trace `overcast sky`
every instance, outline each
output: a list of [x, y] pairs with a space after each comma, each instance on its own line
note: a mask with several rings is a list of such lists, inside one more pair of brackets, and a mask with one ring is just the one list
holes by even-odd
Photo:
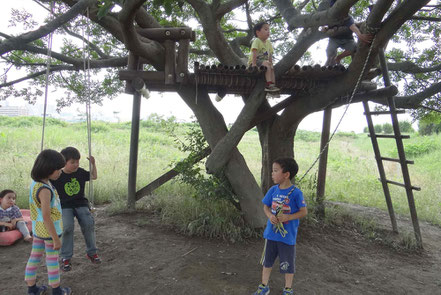
[[[148, 100], [143, 99], [141, 105], [141, 118], [146, 119], [151, 113], [156, 113], [165, 117], [175, 116], [180, 121], [190, 121], [193, 113], [176, 93], [159, 93], [153, 92]], [[97, 119], [129, 121], [131, 119], [132, 99], [132, 95], [122, 94], [112, 101], [106, 99], [102, 106], [92, 105], [92, 114], [93, 120]], [[30, 0], [16, 0], [12, 1], [2, 1], [2, 8], [0, 11], [0, 28], [4, 31], [10, 32], [18, 29], [14, 28], [8, 28], [8, 22], [12, 6], [17, 9], [21, 7], [33, 12], [35, 20], [41, 20], [46, 16], [47, 12]], [[366, 119], [363, 114], [363, 108], [360, 102], [350, 106], [338, 130], [341, 131], [352, 131], [360, 133], [366, 125]], [[214, 93], [211, 97], [215, 105], [223, 115], [227, 123], [233, 123], [243, 106], [242, 98], [231, 95], [226, 96], [221, 102], [214, 102]], [[323, 115], [321, 111], [310, 115], [303, 120], [299, 127], [300, 129], [316, 131], [321, 131], [322, 119]], [[30, 110], [31, 114], [38, 115], [42, 114], [42, 107], [44, 100], [44, 96], [42, 96], [35, 106], [28, 106], [24, 101], [15, 99], [8, 99], [8, 104], [11, 105], [27, 106]], [[324, 64], [326, 58], [324, 50], [326, 46], [326, 41], [323, 41], [313, 46], [315, 63]], [[48, 96], [49, 110], [50, 115], [54, 117], [58, 116], [55, 112], [55, 97], [58, 95], [50, 89]], [[77, 104], [69, 108], [62, 111], [72, 117], [78, 116], [78, 110], [84, 112], [85, 106]], [[343, 114], [345, 106], [333, 111], [331, 129], [333, 130]], [[382, 118], [374, 118], [374, 124], [380, 124], [391, 121], [383, 115]], [[23, 76], [23, 73], [15, 73], [9, 72], [8, 79]], [[276, 104], [284, 98], [270, 99], [270, 104]], [[57, 39], [53, 40], [54, 50], [56, 50]], [[0, 105], [5, 103], [0, 102]]]

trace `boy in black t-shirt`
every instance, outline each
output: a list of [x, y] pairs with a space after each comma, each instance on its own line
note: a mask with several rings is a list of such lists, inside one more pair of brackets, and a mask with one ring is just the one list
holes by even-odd
[[67, 271], [71, 271], [71, 259], [73, 255], [74, 233], [74, 219], [76, 216], [86, 243], [87, 258], [93, 263], [97, 264], [101, 262], [97, 254], [95, 231], [94, 226], [95, 224], [94, 219], [89, 209], [89, 202], [84, 193], [86, 181], [97, 179], [97, 171], [94, 157], [88, 158], [93, 170], [89, 172], [79, 167], [80, 153], [75, 147], [67, 147], [60, 152], [66, 160], [66, 164], [60, 176], [56, 181], [51, 182], [56, 188], [61, 200], [63, 228], [62, 245], [60, 255], [62, 259], [62, 270]]

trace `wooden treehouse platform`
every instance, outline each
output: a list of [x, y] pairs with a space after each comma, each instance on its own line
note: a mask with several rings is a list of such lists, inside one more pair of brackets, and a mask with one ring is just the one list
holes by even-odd
[[[127, 93], [133, 94], [135, 90], [139, 90], [145, 85], [150, 91], [175, 92], [183, 85], [191, 85], [197, 87], [204, 87], [209, 93], [219, 93], [245, 95], [249, 95], [259, 79], [264, 79], [266, 67], [247, 67], [243, 65], [202, 65], [195, 61], [192, 74], [188, 70], [188, 58], [190, 41], [195, 41], [195, 34], [190, 28], [184, 27], [176, 28], [146, 29], [138, 30], [144, 37], [161, 42], [165, 49], [165, 66], [163, 71], [142, 71], [139, 64], [129, 63], [128, 70], [119, 71], [119, 79], [128, 82], [126, 88]], [[341, 65], [327, 67], [318, 65], [308, 66], [295, 65], [277, 80], [277, 86], [281, 89], [280, 94], [292, 94], [302, 90], [306, 91], [327, 84], [329, 80], [341, 75], [347, 70]]]

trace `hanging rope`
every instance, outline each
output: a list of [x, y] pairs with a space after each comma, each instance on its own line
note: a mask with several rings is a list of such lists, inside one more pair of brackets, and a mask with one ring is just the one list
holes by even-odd
[[348, 110], [349, 107], [358, 89], [365, 71], [366, 69], [367, 64], [371, 54], [376, 37], [376, 35], [375, 35], [369, 50], [361, 72], [354, 88], [343, 113], [328, 141], [320, 152], [318, 156], [312, 164], [299, 180], [299, 184], [306, 176], [309, 172], [315, 165], [318, 161], [325, 150], [326, 150], [337, 131], [337, 130], [341, 123]]
[[[88, 148], [89, 167], [89, 171], [91, 174], [93, 170], [93, 166], [90, 160], [92, 156], [91, 137], [91, 93], [90, 86], [91, 88], [90, 75], [90, 38], [89, 15], [89, 8], [87, 8], [86, 13], [86, 28], [87, 44], [86, 46], [84, 27], [83, 30], [83, 60], [84, 80], [85, 89], [84, 93], [86, 97], [86, 118], [87, 126]], [[89, 198], [91, 206], [90, 210], [93, 211], [95, 210], [94, 205], [93, 180], [90, 176], [89, 185]]]
[[[48, 45], [47, 54], [46, 67], [45, 88], [44, 106], [43, 113], [43, 124], [42, 128], [41, 145], [41, 151], [43, 150], [44, 146], [45, 127], [46, 123], [47, 108], [48, 92], [49, 79], [51, 60], [52, 44], [53, 32], [51, 32], [48, 37]], [[54, 12], [54, 3], [55, 2], [51, 1], [51, 16], [53, 16]]]

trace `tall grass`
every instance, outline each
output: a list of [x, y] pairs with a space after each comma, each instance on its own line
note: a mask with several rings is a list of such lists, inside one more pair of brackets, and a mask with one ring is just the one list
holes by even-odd
[[[329, 153], [326, 186], [326, 196], [328, 200], [346, 202], [387, 210], [380, 182], [370, 140], [365, 134], [337, 133], [329, 147]], [[94, 202], [98, 204], [111, 202], [115, 206], [123, 207], [127, 193], [127, 186], [130, 138], [130, 123], [92, 122], [92, 153], [96, 159], [98, 174], [98, 180], [94, 182]], [[0, 189], [11, 188], [18, 192], [18, 205], [24, 208], [28, 206], [28, 192], [30, 180], [30, 171], [36, 156], [40, 152], [41, 130], [41, 119], [32, 117], [20, 118], [12, 118], [0, 117]], [[422, 187], [421, 192], [414, 192], [416, 206], [419, 218], [441, 226], [441, 211], [438, 207], [441, 203], [441, 171], [439, 167], [441, 163], [441, 134], [423, 138], [415, 134], [404, 143], [410, 158], [416, 162], [409, 167], [413, 185]], [[186, 157], [175, 142], [175, 137], [183, 139], [190, 124], [177, 124], [172, 120], [154, 119], [141, 122], [138, 159], [137, 189], [141, 188], [170, 169], [170, 163], [178, 161]], [[59, 150], [67, 146], [76, 146], [82, 154], [80, 165], [87, 169], [87, 131], [85, 123], [69, 123], [52, 119], [47, 122], [44, 147]], [[156, 206], [162, 206], [166, 209], [160, 211], [162, 218], [168, 220], [172, 209], [185, 205], [196, 206], [188, 196], [192, 195], [191, 188], [176, 181], [171, 181], [154, 192]], [[319, 154], [320, 133], [298, 130], [295, 144], [295, 155], [300, 167], [299, 176], [303, 175]], [[261, 153], [257, 131], [251, 130], [246, 133], [239, 146], [253, 174], [260, 184], [261, 162]], [[395, 212], [404, 215], [409, 215], [409, 209], [404, 189], [400, 187], [390, 186]], [[200, 208], [190, 215], [194, 218], [195, 223], [189, 228], [190, 220], [182, 231], [186, 232], [202, 230], [196, 222], [211, 222], [217, 218], [207, 221], [201, 212], [205, 210], [211, 210], [207, 204], [199, 204]], [[398, 164], [385, 162], [386, 175], [390, 179], [402, 182], [402, 175]], [[396, 147], [393, 141], [385, 139], [379, 142], [383, 156], [396, 157]], [[219, 227], [240, 226], [235, 218], [224, 214], [224, 217], [235, 221], [228, 225], [218, 222]], [[212, 216], [219, 216], [220, 208], [226, 208], [224, 204], [216, 204]], [[316, 165], [305, 179], [313, 178], [318, 169]], [[308, 192], [309, 197], [313, 197], [315, 191], [301, 187]], [[171, 130], [176, 136], [170, 135]]]

